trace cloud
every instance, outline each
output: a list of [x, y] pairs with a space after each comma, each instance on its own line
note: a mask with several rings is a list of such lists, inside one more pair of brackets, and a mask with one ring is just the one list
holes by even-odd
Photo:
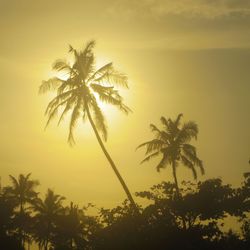
[[131, 0], [127, 1], [123, 0], [117, 0], [112, 3], [112, 6], [108, 8], [109, 12], [115, 14], [119, 13], [121, 16], [125, 16], [129, 18], [137, 16], [144, 17], [148, 17], [163, 18], [169, 15], [177, 15], [184, 16], [188, 18], [195, 18], [195, 17], [208, 19], [221, 18], [232, 16], [243, 16], [250, 15], [250, 0], [173, 0]]

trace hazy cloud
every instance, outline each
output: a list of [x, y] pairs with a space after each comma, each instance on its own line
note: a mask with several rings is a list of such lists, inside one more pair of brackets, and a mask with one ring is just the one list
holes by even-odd
[[[13, 47], [24, 47], [29, 46], [29, 51], [36, 48], [35, 44], [42, 44], [45, 51], [57, 44], [84, 40], [91, 38], [106, 40], [110, 47], [157, 48], [214, 48], [249, 47], [250, 35], [250, 0], [107, 0], [103, 1], [95, 0], [45, 0], [41, 1], [23, 0], [0, 1], [0, 27], [4, 35], [1, 41], [2, 54], [14, 53]], [[23, 52], [20, 48], [16, 53]], [[115, 41], [110, 44], [110, 40]]]
[[233, 15], [241, 16], [245, 16], [250, 14], [250, 0], [174, 0], [140, 0], [142, 1], [134, 0], [128, 0], [130, 1], [122, 0], [116, 0], [111, 4], [113, 5], [107, 9], [111, 13], [118, 13], [129, 18], [129, 17], [134, 16], [155, 17], [157, 18], [164, 17], [167, 15], [182, 15], [186, 17], [196, 17], [210, 19], [225, 17]]

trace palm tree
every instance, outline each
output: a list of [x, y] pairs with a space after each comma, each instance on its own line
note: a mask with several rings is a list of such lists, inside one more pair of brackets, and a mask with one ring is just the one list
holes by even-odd
[[77, 205], [74, 205], [71, 201], [70, 207], [67, 207], [64, 214], [58, 218], [57, 222], [57, 226], [53, 243], [54, 243], [54, 247], [57, 249], [68, 247], [68, 249], [84, 249], [86, 248], [88, 232], [86, 229], [86, 222], [85, 224], [86, 217], [83, 210], [79, 209]]
[[24, 246], [25, 240], [25, 239], [29, 239], [28, 235], [24, 235], [26, 230], [27, 232], [30, 225], [30, 220], [29, 207], [25, 206], [28, 204], [32, 204], [37, 197], [38, 194], [39, 193], [35, 192], [35, 187], [39, 185], [39, 182], [35, 180], [30, 180], [30, 177], [31, 173], [30, 173], [27, 175], [20, 174], [18, 178], [15, 178], [15, 177], [11, 175], [9, 176], [12, 183], [12, 186], [8, 186], [4, 188], [4, 194], [6, 197], [14, 202], [16, 207], [18, 207], [18, 212], [15, 218], [16, 223], [19, 227], [19, 235], [22, 246]]
[[34, 221], [35, 219], [35, 226], [34, 228], [35, 234], [34, 238], [39, 244], [40, 249], [42, 246], [46, 250], [48, 249], [48, 245], [52, 238], [53, 231], [55, 230], [55, 226], [57, 218], [64, 212], [64, 209], [62, 205], [62, 202], [65, 198], [59, 195], [55, 194], [52, 190], [48, 189], [44, 200], [37, 198], [35, 202], [33, 203], [33, 207], [35, 214]]
[[202, 174], [204, 174], [204, 170], [202, 161], [197, 157], [196, 149], [193, 145], [189, 144], [192, 138], [197, 139], [198, 127], [196, 123], [190, 121], [181, 125], [180, 121], [183, 114], [179, 114], [175, 120], [169, 119], [164, 118], [166, 117], [161, 117], [161, 121], [163, 126], [163, 130], [158, 129], [154, 124], [149, 125], [151, 129], [155, 134], [155, 139], [146, 142], [138, 146], [138, 148], [146, 146], [146, 158], [140, 163], [143, 163], [157, 156], [162, 156], [161, 160], [156, 167], [157, 171], [160, 171], [163, 167], [164, 169], [167, 165], [171, 165], [175, 184], [177, 197], [180, 198], [180, 194], [177, 177], [176, 171], [179, 164], [182, 164], [191, 170], [195, 179], [197, 179], [197, 173], [195, 167], [196, 166], [200, 168]]
[[43, 82], [39, 89], [39, 93], [44, 93], [50, 90], [56, 90], [57, 94], [55, 98], [51, 100], [47, 107], [46, 114], [48, 117], [47, 126], [60, 110], [63, 108], [58, 123], [59, 124], [68, 112], [71, 112], [71, 116], [69, 126], [69, 130], [68, 141], [71, 145], [75, 143], [73, 132], [75, 126], [80, 117], [84, 122], [87, 118], [91, 125], [100, 146], [107, 159], [116, 175], [133, 207], [136, 209], [136, 205], [130, 192], [127, 186], [110, 155], [104, 145], [102, 138], [105, 142], [107, 139], [107, 128], [104, 115], [100, 107], [99, 102], [100, 101], [113, 105], [126, 114], [128, 114], [131, 110], [123, 103], [123, 99], [118, 90], [113, 87], [117, 85], [128, 88], [127, 77], [123, 74], [115, 70], [111, 62], [96, 70], [95, 67], [95, 57], [93, 51], [95, 45], [95, 41], [90, 41], [83, 50], [77, 51], [71, 46], [69, 46], [69, 53], [72, 53], [74, 57], [74, 62], [70, 63], [64, 60], [57, 60], [53, 65], [53, 70], [64, 73], [67, 78], [65, 80], [59, 77], [55, 77]]
[[9, 175], [12, 185], [4, 188], [4, 192], [7, 197], [11, 199], [14, 199], [19, 207], [19, 212], [22, 213], [24, 212], [26, 203], [32, 203], [35, 198], [36, 198], [38, 194], [39, 193], [35, 192], [35, 187], [39, 185], [39, 182], [35, 180], [30, 180], [30, 177], [31, 173], [29, 173], [29, 174], [25, 176], [22, 174], [19, 175], [18, 179], [11, 175]]

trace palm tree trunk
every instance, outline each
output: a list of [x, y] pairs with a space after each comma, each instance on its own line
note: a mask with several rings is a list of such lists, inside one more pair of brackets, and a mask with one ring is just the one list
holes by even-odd
[[[180, 200], [181, 200], [181, 196], [179, 188], [178, 183], [176, 172], [176, 163], [174, 160], [172, 164], [173, 171], [173, 175], [176, 188], [177, 199]], [[182, 220], [183, 228], [186, 229], [186, 223], [184, 215], [180, 216], [182, 217]]]
[[105, 147], [99, 134], [92, 118], [88, 107], [86, 104], [86, 109], [88, 118], [93, 129], [96, 137], [101, 148], [106, 157], [110, 164], [117, 177], [121, 184], [128, 198], [136, 213], [139, 213], [139, 211], [133, 198], [125, 182], [119, 172], [115, 164]]
[[173, 175], [176, 188], [176, 192], [178, 200], [180, 197], [180, 193], [178, 183], [176, 172], [176, 165], [174, 160], [172, 164], [173, 171]]
[[[24, 249], [25, 243], [24, 234], [21, 224], [19, 230], [19, 235], [21, 243], [21, 245]], [[19, 214], [20, 218], [18, 219], [21, 219], [21, 221], [24, 214], [23, 203], [23, 202], [24, 201], [20, 200], [20, 209]]]

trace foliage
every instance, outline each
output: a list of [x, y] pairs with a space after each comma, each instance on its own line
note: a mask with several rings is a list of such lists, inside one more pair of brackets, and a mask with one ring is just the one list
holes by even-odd
[[[18, 201], [18, 192], [16, 197], [9, 195], [9, 190], [15, 189], [16, 185], [13, 181], [11, 186], [4, 187], [0, 195], [0, 247], [4, 249], [22, 249], [33, 241], [39, 245], [40, 249], [67, 250], [135, 249], [200, 249], [249, 249], [250, 239], [249, 207], [247, 205], [249, 201], [249, 175], [246, 175], [241, 187], [235, 188], [228, 184], [223, 184], [221, 179], [209, 179], [199, 183], [183, 182], [180, 189], [181, 199], [176, 196], [176, 187], [174, 183], [165, 182], [152, 186], [149, 190], [135, 193], [137, 196], [147, 200], [149, 204], [145, 207], [140, 207], [140, 214], [135, 214], [132, 205], [126, 200], [121, 205], [111, 209], [100, 208], [97, 216], [86, 215], [87, 207], [80, 208], [71, 202], [69, 206], [64, 206], [65, 198], [49, 189], [42, 200], [36, 192], [36, 199], [31, 198], [34, 193], [30, 191], [30, 197], [26, 196], [27, 200], [33, 201], [30, 206], [25, 205], [20, 220], [20, 207]], [[231, 215], [236, 216], [241, 224], [241, 232], [225, 231], [223, 226], [225, 218]], [[183, 215], [187, 223], [187, 228], [183, 227], [182, 221]], [[19, 238], [21, 228], [23, 237]], [[32, 181], [29, 174], [29, 181]]]
[[54, 77], [42, 82], [39, 91], [42, 94], [51, 91], [56, 91], [56, 96], [49, 103], [46, 110], [46, 115], [48, 115], [47, 127], [51, 121], [60, 111], [61, 113], [58, 121], [58, 125], [63, 120], [67, 113], [71, 113], [68, 140], [70, 144], [75, 144], [74, 134], [73, 134], [75, 126], [80, 118], [84, 120], [88, 119], [91, 120], [93, 115], [95, 121], [94, 123], [96, 128], [102, 135], [105, 141], [107, 138], [107, 128], [104, 115], [100, 107], [99, 100], [105, 103], [113, 105], [126, 114], [131, 111], [123, 102], [123, 98], [115, 87], [116, 86], [128, 88], [126, 75], [114, 69], [113, 64], [109, 63], [98, 69], [95, 68], [95, 56], [93, 52], [95, 41], [91, 41], [85, 45], [84, 49], [78, 51], [70, 45], [69, 48], [69, 53], [73, 55], [73, 62], [71, 63], [61, 59], [56, 60], [53, 65], [52, 69], [59, 72], [65, 77]]

